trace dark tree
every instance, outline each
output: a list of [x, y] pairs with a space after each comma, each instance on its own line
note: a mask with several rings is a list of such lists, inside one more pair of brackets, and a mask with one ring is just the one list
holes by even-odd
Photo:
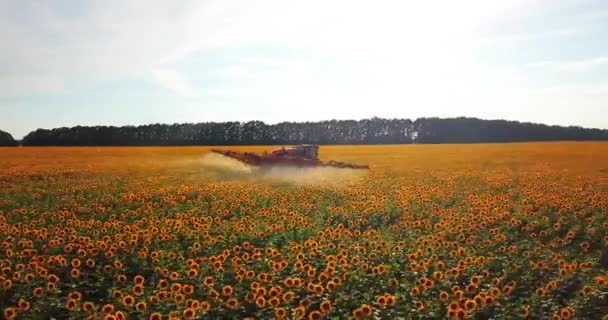
[[572, 141], [595, 140], [608, 140], [608, 130], [588, 129], [577, 127], [548, 126], [543, 124], [523, 123], [515, 121], [495, 120], [483, 120], [475, 118], [466, 118], [462, 117], [449, 119], [431, 118], [425, 118], [417, 119], [414, 124], [414, 130], [418, 133], [417, 141], [421, 143], [476, 143], [501, 142], [546, 141]]
[[0, 147], [13, 146], [17, 146], [18, 144], [16, 140], [15, 141], [11, 134], [8, 133], [1, 130], [0, 131]]

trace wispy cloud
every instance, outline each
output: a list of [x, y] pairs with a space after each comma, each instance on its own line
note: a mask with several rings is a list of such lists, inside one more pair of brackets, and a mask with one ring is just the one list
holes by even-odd
[[31, 74], [0, 74], [0, 97], [15, 97], [34, 94], [63, 93], [67, 92], [65, 79], [57, 75], [51, 74], [39, 74], [35, 75]]
[[566, 94], [572, 96], [584, 96], [589, 97], [601, 95], [607, 98], [608, 94], [608, 82], [600, 82], [596, 83], [588, 84], [581, 83], [555, 85], [539, 88], [522, 90], [523, 93], [533, 96], [557, 97]]
[[66, 89], [78, 89], [81, 85], [101, 80], [112, 80], [144, 75], [158, 78], [159, 74], [150, 70], [161, 65], [163, 61], [186, 49], [190, 35], [183, 30], [195, 30], [186, 24], [192, 20], [190, 16], [200, 11], [203, 6], [197, 1], [182, 1], [178, 3], [154, 0], [145, 2], [104, 0], [83, 2], [76, 5], [70, 2], [0, 1], [0, 60], [2, 64], [0, 71], [0, 97], [55, 92]]
[[266, 56], [249, 56], [238, 60], [225, 67], [221, 72], [221, 76], [222, 76], [231, 80], [243, 80], [256, 78], [258, 79], [271, 77], [280, 73], [293, 73], [302, 70], [306, 63], [305, 61], [291, 58], [274, 57]]
[[565, 72], [584, 72], [593, 70], [596, 68], [601, 67], [608, 66], [608, 57], [596, 57], [596, 58], [577, 60], [562, 61], [552, 60], [539, 61], [527, 64], [528, 67], [535, 68], [541, 68]]
[[565, 27], [561, 28], [532, 32], [528, 31], [526, 32], [504, 33], [490, 33], [481, 38], [480, 37], [480, 42], [487, 45], [498, 45], [522, 43], [528, 43], [536, 41], [544, 41], [552, 39], [570, 39], [575, 36], [579, 35], [584, 32], [584, 28], [576, 27]]
[[[21, 86], [21, 90], [0, 90], [0, 96], [48, 90], [54, 91], [61, 87], [76, 88], [82, 83], [125, 78], [140, 75], [150, 75], [155, 83], [164, 84], [155, 68], [172, 68], [174, 64], [204, 50], [214, 50], [264, 44], [297, 50], [310, 50], [337, 57], [347, 54], [365, 56], [391, 51], [395, 56], [413, 54], [410, 43], [418, 42], [418, 51], [441, 50], [447, 41], [449, 46], [459, 45], [462, 39], [454, 40], [444, 34], [464, 34], [500, 11], [502, 1], [470, 0], [452, 4], [437, 0], [412, 4], [393, 0], [375, 4], [364, 2], [310, 0], [306, 2], [277, 0], [262, 0], [252, 3], [234, 0], [204, 1], [189, 0], [176, 2], [158, 0], [140, 1], [94, 0], [74, 4], [69, 1], [38, 2], [20, 1], [0, 1], [0, 60], [7, 65], [19, 67], [0, 70], [0, 74], [11, 87]], [[250, 75], [250, 67], [235, 67], [227, 72], [237, 77]], [[436, 45], [441, 41], [428, 41], [440, 37], [444, 45]], [[436, 5], [441, 5], [445, 10], [436, 11]], [[161, 78], [176, 78], [174, 73], [169, 77], [165, 74]], [[271, 57], [264, 64], [274, 64]]]
[[185, 79], [183, 75], [172, 69], [166, 68], [155, 68], [150, 71], [151, 76], [151, 80], [156, 84], [174, 93], [184, 97], [194, 97], [196, 94], [196, 90], [194, 89], [189, 81]]

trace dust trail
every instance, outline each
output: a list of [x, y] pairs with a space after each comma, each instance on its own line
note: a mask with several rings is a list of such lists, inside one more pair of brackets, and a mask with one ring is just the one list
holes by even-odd
[[259, 177], [264, 180], [285, 182], [300, 185], [338, 185], [353, 181], [366, 175], [367, 170], [360, 170], [344, 168], [321, 167], [309, 168], [273, 167], [273, 168], [266, 169], [259, 173]]
[[254, 168], [241, 162], [237, 160], [226, 157], [218, 154], [212, 153], [207, 153], [200, 160], [200, 164], [204, 166], [219, 169], [241, 173], [251, 173], [255, 171]]
[[198, 162], [202, 166], [215, 170], [239, 174], [240, 178], [246, 178], [260, 181], [289, 183], [299, 185], [337, 185], [355, 181], [356, 179], [364, 177], [367, 173], [367, 170], [360, 170], [344, 168], [321, 167], [309, 168], [277, 167], [259, 168], [247, 165], [236, 160], [213, 153], [208, 153], [202, 157]]

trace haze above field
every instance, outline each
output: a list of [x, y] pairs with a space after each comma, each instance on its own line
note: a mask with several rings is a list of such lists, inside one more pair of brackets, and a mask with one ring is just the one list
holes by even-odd
[[399, 118], [470, 116], [489, 119], [504, 119], [589, 127], [608, 128], [608, 42], [602, 40], [608, 27], [608, 3], [600, 0], [428, 1], [423, 2], [383, 1], [241, 1], [224, 0], [220, 1], [56, 1], [50, 2], [0, 1], [0, 128], [20, 139], [33, 129], [83, 125], [119, 125], [155, 123], [262, 120], [268, 123], [378, 117]]

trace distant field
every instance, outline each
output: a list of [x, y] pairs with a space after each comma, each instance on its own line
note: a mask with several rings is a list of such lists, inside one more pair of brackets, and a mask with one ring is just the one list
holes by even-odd
[[[464, 318], [600, 319], [608, 314], [608, 143], [525, 143], [519, 144], [347, 146], [321, 146], [320, 158], [371, 165], [370, 172], [343, 169], [281, 170], [261, 174], [235, 162], [208, 154], [208, 147], [0, 148], [0, 308], [5, 319], [85, 319], [207, 319], [252, 317], [258, 319], [413, 319]], [[273, 147], [224, 147], [259, 152]]]

